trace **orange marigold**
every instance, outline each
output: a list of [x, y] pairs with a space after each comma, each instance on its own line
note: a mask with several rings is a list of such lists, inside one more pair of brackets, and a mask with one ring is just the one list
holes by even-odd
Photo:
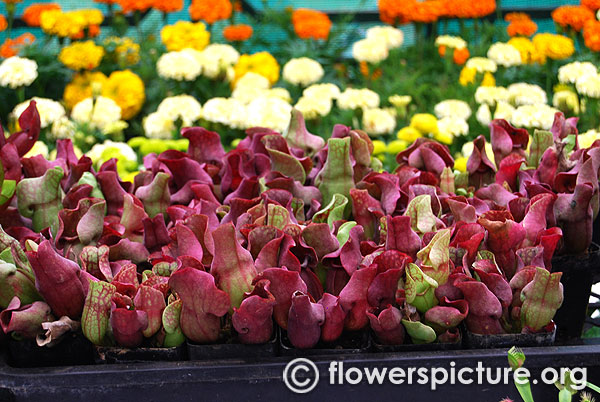
[[496, 4], [495, 0], [452, 0], [451, 4], [448, 5], [448, 15], [452, 17], [464, 19], [481, 18], [494, 12], [496, 8]]
[[295, 9], [292, 14], [292, 21], [296, 35], [303, 39], [321, 39], [325, 40], [328, 38], [332, 23], [327, 14], [319, 11], [308, 9]]
[[596, 52], [600, 52], [600, 22], [596, 21], [588, 21], [584, 27], [583, 34], [585, 45], [591, 50]]
[[595, 20], [595, 14], [589, 9], [582, 6], [561, 6], [552, 11], [552, 19], [563, 28], [571, 28], [577, 32], [580, 32], [587, 21]]
[[227, 19], [231, 17], [233, 7], [230, 0], [193, 0], [191, 5], [189, 8], [189, 12], [192, 20], [196, 21], [201, 20], [211, 25], [217, 21]]
[[40, 27], [40, 18], [41, 14], [45, 11], [54, 10], [61, 10], [60, 5], [55, 3], [36, 3], [29, 6], [24, 10], [22, 18], [27, 25], [34, 27]]
[[464, 47], [466, 48], [458, 49], [454, 49], [453, 58], [454, 63], [458, 65], [463, 65], [469, 59], [470, 55], [468, 48]]
[[118, 4], [118, 0], [94, 0], [94, 2], [110, 5], [108, 4]]
[[117, 0], [117, 2], [121, 7], [124, 13], [127, 13], [137, 11], [143, 12], [152, 7], [154, 0]]
[[378, 7], [381, 21], [391, 25], [408, 23], [410, 20], [407, 11], [406, 4], [414, 2], [414, 0], [407, 1], [395, 0], [378, 0]]
[[176, 12], [182, 10], [183, 6], [183, 0], [154, 0], [153, 4], [153, 8], [160, 11], [164, 13], [169, 13]]
[[75, 34], [70, 36], [70, 39], [78, 40], [86, 38], [92, 38], [97, 37], [100, 33], [100, 26], [98, 25], [89, 25], [87, 28], [87, 36], [85, 30], [82, 30]]
[[0, 32], [6, 30], [7, 28], [7, 21], [4, 15], [0, 14]]
[[0, 57], [7, 58], [18, 55], [20, 50], [23, 46], [32, 44], [35, 40], [35, 36], [30, 33], [25, 33], [14, 39], [7, 38], [4, 43], [0, 47]]
[[595, 11], [599, 9], [600, 9], [600, 0], [581, 0], [580, 3], [583, 6]]
[[407, 4], [407, 8], [409, 11], [409, 17], [412, 22], [421, 23], [432, 23], [438, 20], [438, 19], [443, 13], [445, 9], [443, 1], [433, 0], [419, 2], [418, 1], [411, 3]]
[[225, 27], [223, 31], [223, 35], [225, 39], [231, 42], [236, 41], [244, 41], [248, 39], [252, 36], [253, 32], [252, 26], [245, 24], [240, 24], [236, 25], [232, 25]]
[[507, 32], [511, 37], [518, 36], [525, 36], [529, 37], [536, 33], [538, 27], [536, 23], [529, 19], [524, 19], [522, 20], [515, 20], [510, 23], [507, 28]]
[[524, 20], [531, 20], [530, 16], [526, 13], [520, 12], [510, 12], [512, 13], [507, 13], [504, 18], [505, 21], [510, 22]]

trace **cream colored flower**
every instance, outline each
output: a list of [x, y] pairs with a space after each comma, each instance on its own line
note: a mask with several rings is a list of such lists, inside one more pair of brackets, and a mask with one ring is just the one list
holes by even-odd
[[71, 118], [76, 122], [82, 124], [86, 124], [103, 132], [107, 131], [111, 125], [121, 120], [121, 109], [115, 101], [110, 98], [100, 96], [95, 99], [91, 98], [87, 98], [81, 101], [74, 106], [71, 113]]
[[384, 43], [389, 50], [396, 48], [401, 47], [404, 39], [404, 35], [402, 30], [395, 28], [391, 26], [375, 26], [370, 28], [366, 32], [366, 38], [375, 40]]
[[16, 56], [5, 59], [0, 65], [0, 86], [7, 87], [14, 89], [25, 86], [29, 86], [38, 76], [37, 63], [33, 60]]
[[441, 133], [445, 133], [450, 134], [455, 137], [468, 134], [469, 130], [468, 123], [463, 119], [459, 117], [454, 117], [448, 116], [438, 120], [438, 128]]
[[158, 60], [156, 66], [159, 76], [166, 79], [171, 79], [179, 81], [193, 81], [202, 73], [202, 66], [197, 57], [186, 49], [186, 50], [164, 53]]
[[74, 122], [69, 119], [65, 116], [63, 116], [53, 121], [50, 133], [51, 139], [72, 139], [75, 135], [76, 130], [76, 126]]
[[220, 123], [236, 129], [244, 129], [249, 127], [247, 123], [248, 117], [247, 106], [237, 99], [216, 97], [210, 99], [204, 104], [202, 112], [205, 120], [216, 123]]
[[474, 68], [477, 72], [482, 73], [488, 72], [493, 73], [497, 71], [497, 66], [496, 62], [488, 58], [480, 57], [473, 57], [468, 60], [467, 61], [465, 66], [468, 68]]
[[146, 137], [156, 139], [173, 139], [173, 133], [176, 128], [173, 119], [169, 116], [158, 111], [148, 115], [144, 118], [143, 123], [144, 130]]
[[600, 132], [594, 129], [591, 129], [584, 133], [580, 133], [577, 138], [578, 144], [582, 149], [589, 148], [596, 140], [600, 140]]
[[515, 106], [525, 105], [542, 104], [547, 103], [547, 96], [545, 90], [538, 85], [525, 83], [515, 83], [508, 86], [509, 102]]
[[295, 58], [291, 59], [284, 65], [282, 75], [283, 79], [291, 84], [305, 87], [318, 81], [324, 76], [324, 70], [320, 63], [315, 60], [305, 57], [300, 58]]
[[561, 66], [558, 70], [558, 78], [561, 83], [570, 84], [576, 83], [577, 79], [582, 76], [590, 74], [597, 75], [597, 68], [593, 63], [589, 62], [582, 62], [577, 61]]
[[523, 105], [518, 107], [513, 113], [511, 119], [511, 124], [517, 127], [530, 128], [536, 128], [545, 130], [549, 130], [552, 126], [555, 114], [559, 110], [545, 104], [535, 104], [533, 105]]
[[385, 42], [379, 40], [366, 38], [355, 42], [352, 49], [353, 58], [359, 62], [366, 62], [375, 64], [387, 59], [389, 53], [388, 48]]
[[435, 47], [443, 46], [454, 49], [462, 49], [467, 47], [467, 42], [463, 39], [461, 37], [448, 35], [441, 35], [436, 38], [435, 43]]
[[31, 99], [21, 103], [16, 106], [11, 113], [11, 118], [16, 120], [29, 106], [31, 100], [36, 101], [36, 107], [40, 116], [41, 129], [48, 127], [57, 120], [66, 115], [66, 112], [63, 106], [59, 102], [46, 98], [33, 97]]
[[515, 109], [512, 105], [505, 101], [499, 101], [496, 106], [496, 109], [494, 113], [494, 119], [503, 119], [509, 121], [511, 121], [513, 113], [514, 113]]
[[600, 98], [600, 74], [590, 74], [579, 77], [576, 82], [576, 87], [578, 94], [586, 96], [592, 98]]
[[487, 53], [487, 57], [492, 60], [497, 64], [505, 67], [509, 67], [518, 65], [522, 64], [521, 54], [518, 49], [507, 43], [497, 42], [492, 44]]
[[446, 117], [457, 117], [463, 120], [467, 120], [471, 115], [472, 112], [471, 109], [467, 103], [461, 100], [453, 99], [449, 99], [441, 102], [435, 105], [434, 110], [435, 113], [439, 120], [440, 119]]
[[329, 114], [331, 110], [332, 106], [332, 100], [327, 97], [315, 97], [301, 96], [298, 101], [294, 107], [295, 108], [302, 113], [303, 117], [307, 120], [315, 119], [320, 116], [325, 116]]
[[189, 95], [179, 95], [165, 98], [159, 105], [156, 112], [164, 115], [174, 122], [180, 118], [184, 127], [190, 126], [202, 117], [202, 108], [200, 103], [193, 97]]
[[[474, 145], [472, 141], [469, 141], [464, 144], [461, 151], [462, 155], [467, 158], [471, 155], [473, 151]], [[490, 142], [486, 141], [485, 147], [485, 151], [488, 157], [493, 164], [495, 160], [494, 156], [493, 149]]]
[[202, 67], [202, 74], [211, 79], [215, 79], [226, 74], [227, 69], [237, 63], [240, 56], [239, 52], [234, 48], [227, 44], [211, 44], [198, 53], [197, 58]]
[[481, 104], [478, 109], [476, 113], [476, 118], [479, 123], [484, 126], [488, 126], [490, 123], [492, 119], [491, 111], [488, 105], [486, 104]]
[[257, 98], [248, 105], [248, 127], [264, 127], [272, 129], [279, 132], [285, 131], [290, 123], [292, 106], [280, 99], [276, 98]]
[[408, 95], [404, 95], [404, 96], [395, 94], [389, 97], [388, 98], [389, 103], [395, 107], [402, 108], [403, 108], [409, 105], [412, 101], [412, 97]]
[[579, 101], [577, 94], [569, 90], [563, 90], [556, 92], [553, 96], [553, 106], [563, 111], [569, 111], [575, 114], [579, 114], [580, 110], [580, 106]]
[[303, 90], [303, 96], [310, 98], [319, 98], [324, 97], [330, 100], [338, 98], [341, 92], [338, 86], [334, 84], [328, 83], [324, 83], [320, 84], [315, 84], [311, 85]]
[[41, 155], [45, 158], [48, 159], [49, 155], [49, 151], [48, 147], [44, 142], [40, 141], [36, 141], [33, 146], [23, 157], [25, 158], [29, 158], [37, 155]]
[[362, 123], [364, 131], [371, 135], [378, 136], [376, 135], [388, 134], [394, 131], [396, 124], [396, 120], [394, 116], [385, 109], [375, 108], [363, 110], [363, 121]]
[[240, 88], [252, 88], [267, 89], [270, 87], [270, 83], [268, 79], [262, 75], [252, 72], [246, 72], [235, 84], [235, 89]]
[[340, 94], [337, 100], [338, 106], [342, 109], [352, 109], [352, 110], [360, 108], [375, 108], [379, 106], [380, 100], [379, 95], [373, 91], [365, 88], [361, 89], [348, 88]]
[[96, 166], [100, 165], [108, 159], [107, 156], [111, 157], [115, 154], [110, 150], [116, 151], [120, 155], [119, 162], [121, 162], [121, 157], [124, 159], [123, 162], [128, 161], [137, 163], [137, 154], [130, 146], [122, 142], [114, 142], [110, 140], [106, 140], [103, 144], [97, 143], [85, 154], [93, 161]]
[[509, 93], [507, 89], [503, 87], [487, 86], [481, 86], [476, 89], [475, 95], [475, 101], [479, 104], [486, 104], [492, 106], [501, 101], [508, 101], [509, 97]]

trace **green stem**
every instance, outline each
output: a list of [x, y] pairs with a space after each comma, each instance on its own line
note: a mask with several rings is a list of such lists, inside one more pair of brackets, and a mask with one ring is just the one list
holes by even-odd
[[546, 91], [549, 98], [550, 100], [552, 97], [552, 85], [553, 65], [553, 60], [549, 58], [548, 58], [546, 62]]
[[502, 13], [501, 0], [496, 0], [496, 16], [497, 22], [500, 22], [502, 19]]
[[167, 25], [168, 21], [168, 14], [167, 12], [163, 12], [162, 17], [162, 19], [163, 25]]
[[16, 90], [18, 103], [21, 103], [25, 101], [25, 88], [23, 85]]
[[12, 30], [14, 18], [15, 11], [15, 7], [16, 7], [14, 3], [7, 3], [6, 6], [8, 18], [7, 19], [7, 36], [8, 38], [12, 38]]

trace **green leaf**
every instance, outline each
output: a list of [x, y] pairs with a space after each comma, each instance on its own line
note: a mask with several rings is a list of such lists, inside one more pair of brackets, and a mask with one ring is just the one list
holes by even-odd
[[528, 326], [534, 331], [538, 331], [549, 323], [562, 303], [563, 299], [563, 288], [560, 282], [561, 272], [551, 273], [544, 268], [536, 267], [536, 273], [533, 280], [524, 287], [521, 293], [521, 299], [523, 303], [521, 310], [521, 321], [523, 326]]
[[10, 200], [14, 194], [16, 187], [16, 181], [14, 180], [5, 180], [4, 182], [3, 180], [0, 196], [0, 205], [4, 204]]
[[319, 211], [313, 216], [313, 222], [318, 223], [328, 223], [331, 229], [333, 230], [333, 225], [335, 221], [344, 219], [343, 218], [344, 211], [348, 203], [348, 199], [344, 196], [340, 194], [336, 193], [329, 204]]
[[414, 344], [423, 344], [432, 343], [436, 340], [437, 336], [433, 328], [419, 321], [411, 321], [406, 319], [402, 319], [402, 322], [406, 330]]
[[327, 158], [322, 170], [315, 179], [315, 183], [323, 195], [323, 202], [326, 206], [330, 203], [336, 193], [342, 195], [348, 199], [350, 189], [355, 187], [353, 177], [353, 170], [350, 155], [351, 137], [343, 138], [330, 138], [328, 142], [328, 153]]
[[404, 215], [411, 217], [411, 226], [414, 231], [422, 235], [422, 234], [435, 231], [437, 222], [436, 217], [433, 213], [431, 206], [431, 195], [424, 194], [416, 197], [410, 202]]
[[532, 141], [529, 154], [528, 161], [528, 166], [532, 167], [537, 168], [544, 152], [553, 145], [553, 136], [549, 131], [539, 130], [536, 129], [532, 137]]
[[417, 308], [419, 312], [424, 313], [432, 307], [438, 304], [438, 300], [435, 296], [435, 290], [438, 286], [437, 281], [426, 274], [414, 263], [410, 263], [406, 269], [406, 278], [405, 287], [406, 301], [410, 304]]

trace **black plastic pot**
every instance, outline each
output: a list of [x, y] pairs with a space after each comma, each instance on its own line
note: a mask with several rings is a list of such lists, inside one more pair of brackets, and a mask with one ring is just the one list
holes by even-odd
[[262, 344], [244, 344], [237, 342], [209, 344], [197, 344], [187, 341], [187, 351], [190, 360], [211, 360], [234, 359], [239, 359], [263, 357], [272, 357], [277, 355], [279, 343], [276, 330], [274, 330], [272, 339], [268, 343]]
[[335, 342], [329, 343], [319, 342], [314, 348], [306, 349], [297, 349], [292, 345], [287, 336], [287, 332], [279, 327], [280, 335], [280, 354], [283, 356], [305, 356], [328, 355], [340, 355], [365, 353], [369, 351], [371, 347], [369, 332], [365, 331], [356, 331], [354, 332], [344, 331], [340, 337]]
[[524, 347], [549, 346], [553, 345], [554, 343], [557, 330], [556, 324], [551, 332], [547, 332], [531, 334], [520, 333], [518, 334], [509, 334], [487, 335], [476, 334], [469, 331], [468, 329], [464, 331], [464, 335], [465, 345], [471, 349], [509, 348], [513, 346]]
[[28, 368], [35, 367], [64, 366], [69, 366], [93, 364], [93, 345], [81, 334], [73, 334], [66, 334], [65, 337], [60, 343], [52, 347], [43, 346], [39, 347], [34, 340], [27, 340], [17, 341], [11, 338], [8, 343], [8, 364], [15, 367], [24, 367]]
[[137, 348], [131, 349], [127, 348], [98, 346], [94, 347], [94, 361], [97, 363], [128, 363], [141, 362], [164, 361], [178, 361], [187, 360], [187, 349], [185, 343], [177, 347], [165, 348]]
[[407, 343], [400, 345], [388, 345], [380, 343], [374, 333], [370, 332], [372, 350], [376, 352], [389, 353], [397, 353], [419, 351], [445, 351], [458, 350], [462, 349], [462, 334], [460, 341], [453, 343], [437, 343], [419, 344]]
[[587, 316], [587, 310], [592, 286], [594, 282], [594, 277], [600, 270], [600, 247], [593, 242], [588, 253], [579, 255], [567, 255], [555, 256], [552, 260], [552, 272], [562, 272], [561, 282], [564, 290], [564, 298], [563, 303], [555, 315], [554, 320], [558, 327], [557, 340], [566, 341], [581, 337], [582, 332], [585, 320]]

